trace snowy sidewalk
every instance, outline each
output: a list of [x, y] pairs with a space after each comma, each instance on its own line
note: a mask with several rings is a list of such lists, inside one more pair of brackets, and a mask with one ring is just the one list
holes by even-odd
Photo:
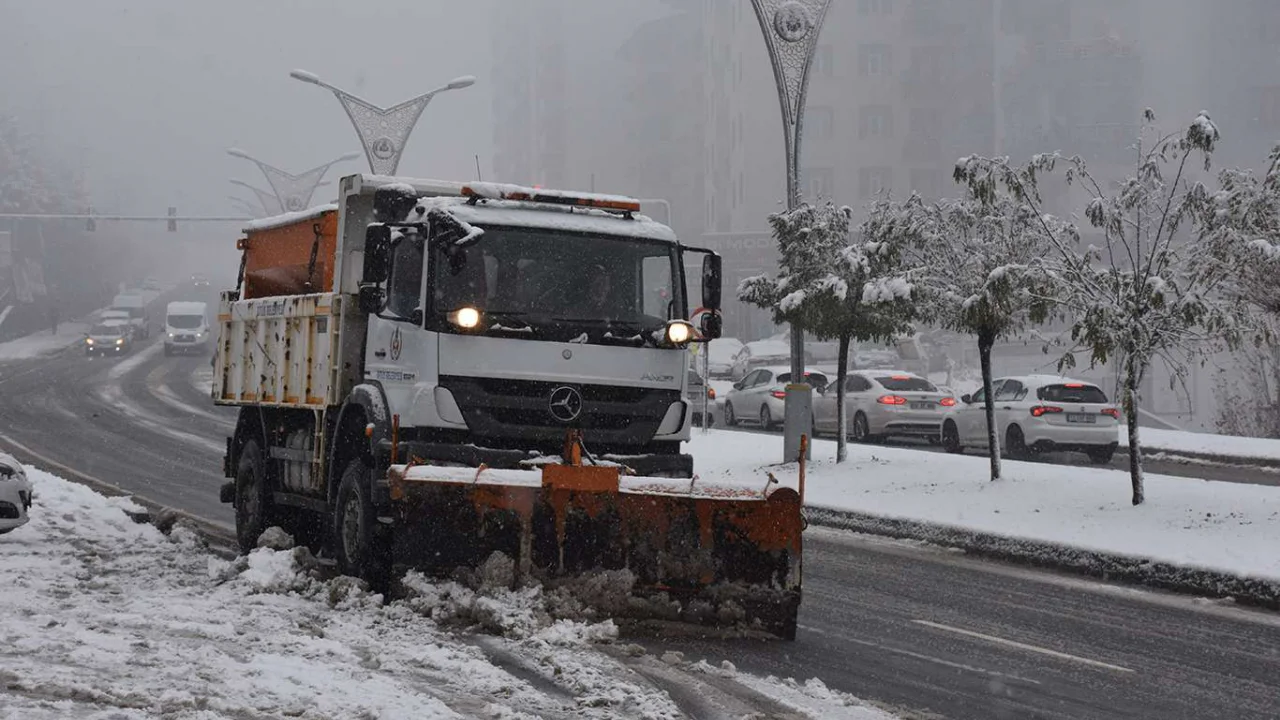
[[[986, 457], [949, 455], [889, 447], [849, 444], [849, 461], [834, 465], [835, 443], [818, 443], [806, 477], [806, 505], [958, 527], [1003, 536], [1168, 562], [1176, 565], [1280, 581], [1280, 553], [1275, 552], [1275, 538], [1280, 536], [1280, 488], [1147, 475], [1145, 505], [1131, 506], [1128, 474], [1114, 470], [1004, 461], [1004, 480], [989, 482], [989, 465]], [[796, 465], [777, 466], [782, 454], [781, 437], [713, 430], [708, 436], [696, 431], [691, 447], [701, 479], [764, 488], [770, 471], [784, 484], [796, 486]]]
[[346, 577], [321, 581], [306, 570], [312, 564], [306, 551], [260, 549], [231, 563], [209, 555], [191, 532], [180, 526], [169, 536], [128, 519], [128, 499], [108, 499], [84, 487], [30, 468], [36, 499], [31, 522], [0, 540], [0, 720], [138, 720], [156, 717], [185, 720], [258, 717], [319, 719], [378, 718], [683, 718], [669, 694], [636, 669], [657, 666], [695, 698], [710, 676], [803, 717], [881, 720], [890, 717], [816, 681], [798, 682], [749, 676], [726, 664], [650, 658], [630, 645], [604, 652], [617, 634], [612, 621], [551, 620], [553, 594], [540, 588], [471, 590], [455, 583], [434, 583], [410, 575], [411, 597], [385, 606]]
[[28, 360], [55, 354], [75, 344], [82, 342], [97, 313], [93, 313], [88, 320], [59, 323], [57, 335], [53, 334], [47, 330], [0, 343], [0, 361]]

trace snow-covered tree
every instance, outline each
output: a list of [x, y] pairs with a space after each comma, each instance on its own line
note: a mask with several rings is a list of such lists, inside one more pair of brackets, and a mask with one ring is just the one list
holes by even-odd
[[[1047, 318], [1052, 308], [1053, 294], [1047, 284], [1052, 278], [1045, 265], [1047, 229], [1065, 243], [1074, 241], [1075, 229], [1071, 225], [1037, 213], [1023, 200], [1007, 192], [974, 193], [963, 199], [926, 203], [916, 194], [903, 203], [887, 199], [876, 203], [860, 230], [871, 249], [897, 254], [902, 275], [890, 282], [911, 284], [920, 321], [975, 336], [980, 358], [992, 480], [1000, 479], [1000, 442], [994, 420], [991, 353], [995, 343]], [[944, 438], [954, 449], [959, 439]]]
[[[900, 256], [892, 246], [882, 243], [869, 243], [857, 238], [838, 252], [830, 261], [829, 272], [834, 281], [827, 284], [828, 290], [813, 296], [814, 310], [808, 327], [817, 338], [834, 339], [838, 342], [838, 367], [835, 385], [837, 420], [837, 463], [847, 460], [846, 380], [851, 342], [888, 342], [912, 329], [911, 321], [915, 313], [911, 284], [902, 277], [898, 264]], [[848, 222], [846, 214], [845, 228], [847, 236]]]
[[793, 322], [820, 338], [839, 340], [839, 367], [835, 386], [837, 409], [837, 462], [847, 458], [844, 410], [844, 389], [850, 340], [887, 340], [906, 329], [911, 306], [906, 302], [910, 289], [906, 282], [889, 283], [887, 274], [894, 258], [889, 252], [879, 253], [860, 243], [851, 243], [850, 228], [851, 209], [828, 202], [819, 206], [804, 204], [791, 211], [775, 214], [769, 218], [782, 257], [778, 276], [761, 275], [743, 280], [738, 289], [739, 299], [772, 311], [776, 322]]
[[[1036, 156], [1026, 167], [1014, 168], [1004, 159], [968, 158], [957, 167], [956, 177], [978, 198], [1009, 197], [1028, 208], [1030, 216], [1042, 219], [1040, 233], [1058, 310], [1070, 321], [1073, 350], [1086, 351], [1093, 365], [1117, 362], [1122, 380], [1121, 399], [1128, 426], [1132, 503], [1145, 501], [1138, 417], [1141, 384], [1155, 358], [1164, 361], [1174, 378], [1185, 377], [1189, 359], [1204, 357], [1224, 346], [1233, 348], [1257, 326], [1238, 285], [1246, 264], [1274, 254], [1274, 218], [1257, 217], [1249, 210], [1251, 194], [1240, 191], [1238, 172], [1220, 174], [1221, 191], [1211, 193], [1202, 183], [1189, 180], [1196, 160], [1207, 170], [1220, 133], [1207, 114], [1201, 113], [1185, 131], [1156, 137], [1152, 142], [1139, 142], [1136, 173], [1111, 191], [1092, 175], [1080, 157], [1064, 158], [1056, 154]], [[1059, 164], [1066, 166], [1066, 182], [1081, 187], [1089, 196], [1084, 215], [1102, 242], [1080, 252], [1043, 212], [1036, 183], [1040, 174], [1054, 171]], [[1151, 137], [1154, 115], [1148, 110], [1144, 115], [1143, 139]], [[1063, 370], [1074, 366], [1074, 352], [1065, 353], [1059, 365]]]

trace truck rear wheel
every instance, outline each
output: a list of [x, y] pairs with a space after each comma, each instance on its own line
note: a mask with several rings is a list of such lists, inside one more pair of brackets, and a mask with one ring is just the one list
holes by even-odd
[[342, 573], [366, 580], [375, 591], [385, 591], [389, 583], [391, 566], [391, 549], [387, 529], [380, 528], [371, 497], [371, 468], [359, 457], [349, 462], [342, 476], [337, 494], [333, 519], [334, 524], [333, 535], [336, 556]]
[[242, 553], [248, 553], [256, 547], [259, 535], [270, 526], [271, 519], [270, 504], [265, 473], [265, 466], [260, 449], [256, 440], [248, 440], [241, 450], [236, 476], [235, 514], [237, 540]]

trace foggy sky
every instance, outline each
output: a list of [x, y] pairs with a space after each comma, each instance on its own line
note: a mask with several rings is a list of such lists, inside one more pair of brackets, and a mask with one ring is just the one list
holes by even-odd
[[[492, 10], [489, 1], [380, 0], [370, 3], [333, 0], [220, 0], [204, 2], [165, 0], [0, 0], [0, 93], [6, 113], [16, 115], [25, 129], [41, 134], [63, 162], [86, 171], [90, 194], [101, 211], [163, 213], [166, 206], [177, 205], [182, 214], [236, 214], [227, 194], [249, 195], [227, 183], [232, 176], [263, 188], [267, 183], [253, 164], [226, 155], [232, 146], [295, 174], [362, 148], [349, 121], [331, 92], [288, 78], [290, 69], [301, 68], [385, 108], [469, 73], [479, 78], [475, 87], [439, 94], [428, 107], [409, 142], [399, 169], [403, 174], [464, 179], [475, 177], [475, 153], [486, 170], [491, 144], [487, 19]], [[335, 165], [328, 178], [369, 170], [362, 158]]]

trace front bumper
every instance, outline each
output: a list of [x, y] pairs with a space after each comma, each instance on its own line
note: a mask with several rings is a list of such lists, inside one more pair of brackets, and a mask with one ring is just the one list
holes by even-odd
[[[482, 464], [494, 469], [521, 469], [546, 461], [550, 455], [533, 451], [485, 447], [473, 444], [440, 443], [427, 441], [408, 440], [400, 442], [396, 458], [401, 463], [409, 460], [477, 467]], [[621, 464], [644, 476], [690, 478], [693, 474], [693, 460], [691, 455], [676, 453], [606, 453], [595, 455], [597, 460]], [[385, 439], [377, 445], [380, 459], [390, 460], [391, 442]]]

